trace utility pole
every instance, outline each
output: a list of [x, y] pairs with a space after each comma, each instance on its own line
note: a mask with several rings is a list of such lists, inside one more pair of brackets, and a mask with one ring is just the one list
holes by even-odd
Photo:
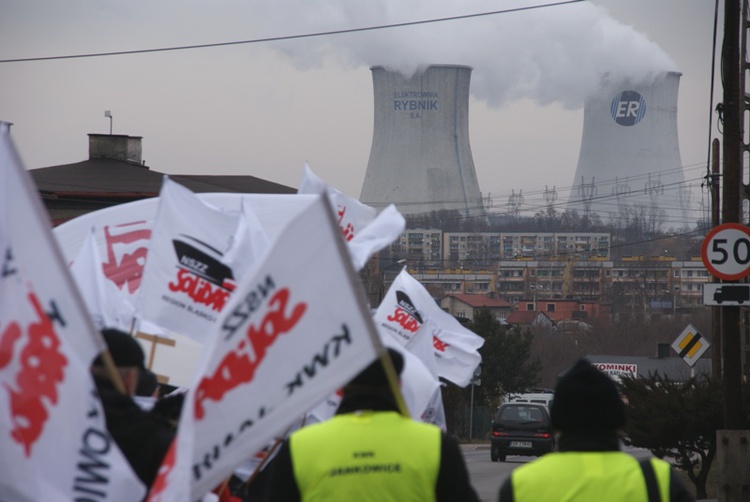
[[[723, 128], [724, 132], [723, 151], [723, 186], [722, 209], [724, 223], [743, 223], [741, 219], [740, 189], [742, 185], [742, 153], [743, 149], [742, 96], [740, 87], [741, 69], [740, 30], [740, 0], [725, 0], [724, 50], [722, 57], [722, 79], [724, 83], [724, 113]], [[722, 327], [723, 378], [725, 395], [724, 409], [725, 429], [739, 429], [742, 423], [741, 396], [741, 350], [740, 327], [740, 306], [728, 306], [723, 308]]]
[[[741, 197], [744, 190], [742, 182], [743, 175], [744, 129], [743, 124], [745, 108], [744, 97], [744, 73], [746, 69], [746, 49], [743, 45], [747, 31], [747, 0], [725, 0], [723, 49], [721, 61], [723, 88], [723, 159], [722, 222], [745, 224], [742, 214]], [[747, 499], [749, 488], [747, 474], [750, 470], [750, 453], [747, 446], [750, 441], [750, 430], [741, 430], [743, 419], [743, 406], [741, 389], [742, 379], [742, 345], [740, 324], [741, 318], [740, 306], [727, 306], [722, 309], [721, 351], [723, 358], [724, 430], [717, 430], [717, 495], [720, 502], [738, 502]]]

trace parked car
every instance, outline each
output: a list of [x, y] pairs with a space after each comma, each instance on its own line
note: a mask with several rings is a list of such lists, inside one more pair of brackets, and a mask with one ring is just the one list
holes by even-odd
[[519, 393], [509, 393], [506, 397], [506, 402], [527, 403], [535, 403], [544, 404], [549, 411], [554, 397], [554, 392], [552, 391], [542, 390], [544, 391]]
[[510, 402], [501, 405], [492, 424], [491, 433], [491, 458], [492, 462], [505, 461], [507, 455], [541, 456], [554, 450], [555, 440], [547, 407], [543, 404]]

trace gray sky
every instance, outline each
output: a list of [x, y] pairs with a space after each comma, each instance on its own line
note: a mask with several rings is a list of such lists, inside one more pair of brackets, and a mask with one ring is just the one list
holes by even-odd
[[[681, 71], [678, 123], [684, 178], [694, 186], [693, 204], [709, 203], [699, 184], [707, 166], [714, 0], [596, 0], [581, 3], [424, 25], [293, 40], [145, 54], [30, 62], [0, 63], [0, 119], [14, 123], [11, 133], [28, 169], [81, 161], [88, 157], [88, 133], [108, 133], [110, 124], [103, 111], [112, 110], [114, 134], [143, 136], [143, 157], [154, 170], [178, 174], [246, 174], [297, 187], [306, 161], [320, 178], [349, 195], [359, 197], [369, 155], [373, 123], [372, 65], [394, 66], [408, 73], [425, 64], [461, 64], [473, 66], [469, 119], [470, 142], [482, 195], [491, 194], [496, 211], [503, 211], [511, 191], [523, 191], [527, 204], [538, 204], [545, 187], [555, 187], [563, 199], [573, 183], [581, 138], [583, 97], [605, 70], [633, 75], [663, 70]], [[251, 0], [200, 1], [0, 0], [0, 60], [170, 47], [258, 39], [456, 16], [550, 3], [555, 0], [453, 1]], [[721, 100], [720, 78], [715, 79], [714, 106]], [[723, 20], [719, 20], [719, 46]]]

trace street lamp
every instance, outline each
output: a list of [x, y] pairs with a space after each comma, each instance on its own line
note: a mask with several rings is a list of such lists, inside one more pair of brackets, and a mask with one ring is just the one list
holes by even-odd
[[385, 292], [385, 275], [386, 271], [392, 268], [403, 265], [407, 262], [407, 258], [402, 258], [393, 263], [385, 267], [381, 271], [381, 279], [379, 303], [382, 302]]

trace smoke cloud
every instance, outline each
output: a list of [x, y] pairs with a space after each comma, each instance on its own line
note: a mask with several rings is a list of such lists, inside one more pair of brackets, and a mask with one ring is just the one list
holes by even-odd
[[[627, 76], [632, 83], [647, 82], [659, 72], [677, 70], [676, 65], [666, 53], [644, 35], [610, 17], [605, 9], [586, 2], [436, 23], [306, 39], [279, 43], [273, 46], [288, 56], [300, 68], [317, 67], [334, 58], [337, 63], [350, 67], [381, 65], [399, 71], [408, 77], [424, 66], [434, 64], [459, 64], [473, 67], [471, 91], [474, 98], [487, 102], [489, 106], [498, 107], [517, 99], [530, 99], [542, 105], [558, 102], [568, 109], [582, 107], [586, 95], [597, 90], [600, 77], [607, 72], [611, 77]], [[285, 33], [305, 33], [399, 23], [467, 14], [467, 5], [475, 13], [537, 5], [545, 2], [463, 2], [448, 0], [349, 2], [342, 0], [329, 0], [322, 2], [275, 2], [261, 4], [266, 11], [256, 19], [265, 21], [263, 31], [269, 31], [269, 20]]]

